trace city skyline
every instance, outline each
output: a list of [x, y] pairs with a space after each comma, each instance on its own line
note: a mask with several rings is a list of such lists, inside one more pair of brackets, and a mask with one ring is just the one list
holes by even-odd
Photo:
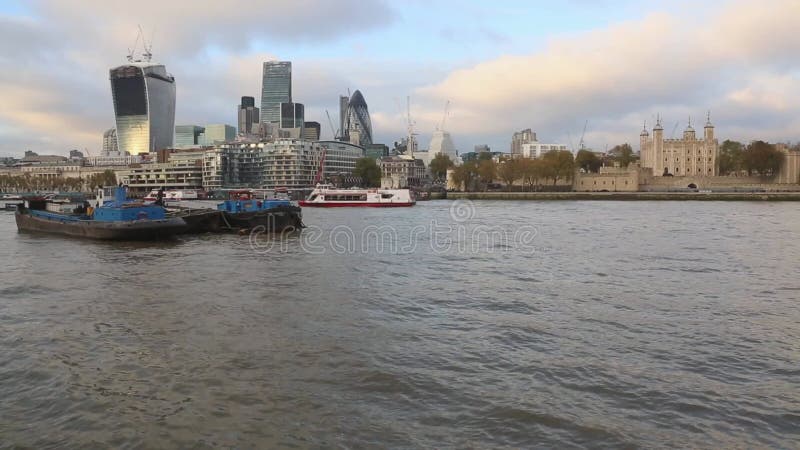
[[[178, 81], [176, 123], [237, 123], [233, 111], [241, 96], [259, 97], [262, 63], [269, 60], [293, 61], [293, 93], [305, 103], [305, 120], [321, 121], [323, 138], [331, 137], [324, 110], [335, 114], [339, 92], [358, 89], [368, 98], [375, 142], [390, 144], [405, 135], [405, 96], [411, 95], [411, 112], [422, 145], [428, 142], [447, 100], [451, 101], [448, 129], [461, 153], [483, 142], [500, 151], [509, 151], [512, 132], [532, 127], [542, 141], [577, 145], [585, 120], [589, 121], [585, 139], [588, 146], [600, 150], [626, 141], [635, 147], [642, 121], [653, 123], [656, 113], [665, 117], [664, 129], [684, 128], [689, 115], [712, 109], [720, 139], [798, 141], [800, 126], [800, 65], [793, 57], [800, 47], [792, 25], [800, 10], [797, 2], [777, 1], [767, 10], [751, 2], [728, 1], [697, 6], [689, 2], [659, 2], [645, 6], [629, 1], [599, 6], [577, 1], [558, 6], [498, 1], [490, 9], [474, 5], [454, 9], [452, 3], [346, 2], [331, 5], [320, 3], [306, 11], [287, 2], [271, 2], [270, 14], [287, 18], [270, 27], [255, 26], [270, 19], [250, 8], [220, 12], [222, 6], [170, 10], [156, 19], [146, 16], [147, 5], [108, 4], [101, 2], [14, 2], [0, 4], [4, 49], [0, 64], [7, 69], [1, 79], [6, 100], [0, 108], [0, 155], [19, 155], [27, 149], [65, 155], [72, 147], [99, 153], [103, 131], [115, 125], [106, 76], [108, 68], [124, 64], [125, 49], [131, 47], [139, 22], [153, 41], [154, 62], [166, 65]], [[122, 10], [106, 22], [88, 27], [86, 20], [72, 10], [104, 15], [111, 7]], [[361, 28], [347, 27], [331, 19], [334, 11], [349, 11], [348, 23], [362, 23]], [[237, 21], [243, 25], [236, 36], [212, 30]], [[59, 66], [59, 72], [42, 71], [42, 60]], [[290, 27], [292, 20], [304, 26]]]

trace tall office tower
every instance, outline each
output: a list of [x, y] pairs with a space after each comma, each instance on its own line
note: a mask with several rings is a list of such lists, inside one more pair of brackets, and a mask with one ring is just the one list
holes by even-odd
[[280, 106], [281, 111], [280, 128], [290, 129], [297, 128], [304, 128], [304, 105], [301, 103], [282, 103]]
[[238, 109], [238, 134], [243, 135], [258, 134], [258, 125], [260, 121], [259, 108], [255, 107], [255, 100], [253, 97], [243, 96]]
[[[351, 137], [350, 141], [357, 141], [352, 143], [365, 147], [372, 142], [372, 127], [367, 105], [360, 91], [356, 90], [350, 99], [345, 113], [346, 121], [345, 126], [346, 132], [346, 136]], [[357, 134], [356, 139], [351, 135]]]
[[347, 111], [350, 100], [348, 96], [339, 96], [339, 129], [337, 130], [338, 136], [334, 136], [334, 139], [338, 139], [344, 141], [348, 141], [350, 136], [347, 136]]
[[176, 89], [174, 77], [167, 72], [164, 65], [150, 63], [150, 54], [148, 49], [140, 60], [135, 60], [129, 55], [129, 63], [110, 70], [110, 79], [115, 115], [118, 150], [135, 155], [173, 146], [174, 141]]
[[291, 61], [268, 61], [263, 63], [262, 85], [261, 108], [260, 114], [262, 123], [278, 124], [281, 120], [281, 103], [292, 103]]

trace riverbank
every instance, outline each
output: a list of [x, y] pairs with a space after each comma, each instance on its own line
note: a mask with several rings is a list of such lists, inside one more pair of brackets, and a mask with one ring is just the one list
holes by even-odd
[[800, 192], [760, 192], [756, 193], [738, 192], [601, 192], [449, 192], [445, 194], [441, 193], [432, 194], [431, 199], [448, 199], [455, 200], [459, 199], [482, 200], [618, 200], [634, 200], [655, 201], [659, 200], [672, 201], [678, 200], [695, 201], [800, 201]]

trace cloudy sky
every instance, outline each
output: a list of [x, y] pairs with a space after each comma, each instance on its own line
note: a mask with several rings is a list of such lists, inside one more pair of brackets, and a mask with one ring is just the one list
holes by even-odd
[[643, 120], [651, 125], [656, 114], [663, 115], [665, 133], [681, 132], [690, 116], [700, 125], [709, 109], [719, 137], [743, 140], [799, 141], [800, 133], [800, 0], [722, 1], [650, 1], [574, 0], [562, 2], [522, 0], [465, 1], [445, 0], [249, 0], [245, 1], [169, 0], [0, 0], [0, 155], [20, 155], [25, 149], [64, 155], [72, 148], [99, 152], [102, 132], [114, 124], [107, 69], [123, 63], [141, 25], [152, 42], [154, 56], [177, 78], [177, 124], [235, 123], [237, 102], [243, 94], [258, 97], [262, 60], [277, 59], [293, 61], [295, 101], [306, 103], [306, 119], [323, 123], [323, 137], [331, 135], [324, 110], [337, 122], [337, 95], [360, 88], [369, 105], [377, 141], [391, 144], [405, 133], [406, 96], [411, 96], [411, 112], [423, 149], [443, 115], [446, 100], [452, 102], [445, 128], [452, 133], [459, 151], [470, 151], [475, 144], [487, 143], [495, 150], [508, 151], [512, 131], [532, 127], [542, 141], [577, 145], [587, 120], [586, 144], [598, 150], [628, 141], [636, 147]]

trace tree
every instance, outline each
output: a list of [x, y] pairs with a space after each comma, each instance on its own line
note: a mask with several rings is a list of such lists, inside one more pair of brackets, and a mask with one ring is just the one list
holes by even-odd
[[543, 163], [543, 171], [546, 178], [552, 178], [554, 186], [561, 179], [571, 180], [574, 174], [574, 158], [572, 153], [567, 150], [551, 150], [543, 155], [542, 159]]
[[724, 140], [720, 147], [718, 162], [720, 175], [727, 175], [733, 173], [740, 172], [743, 168], [743, 159], [744, 145], [738, 141]]
[[619, 163], [620, 167], [627, 168], [629, 164], [636, 161], [637, 157], [634, 153], [631, 146], [626, 143], [625, 144], [617, 145], [612, 148], [608, 153], [614, 161]]
[[439, 153], [432, 159], [429, 165], [429, 168], [435, 180], [436, 179], [441, 180], [446, 178], [447, 170], [455, 166], [449, 156], [443, 153]]
[[520, 168], [523, 184], [528, 186], [532, 191], [539, 179], [543, 178], [543, 168], [544, 164], [543, 160], [527, 158], [520, 159], [521, 168]]
[[357, 160], [353, 171], [353, 175], [360, 178], [366, 187], [375, 187], [380, 186], [382, 173], [381, 169], [378, 165], [376, 159], [368, 157], [364, 157]]
[[497, 165], [493, 159], [486, 159], [478, 162], [477, 169], [477, 173], [478, 177], [483, 184], [485, 189], [488, 190], [488, 186], [497, 176]]
[[583, 149], [579, 150], [575, 158], [575, 165], [579, 168], [583, 169], [587, 172], [592, 172], [597, 173], [602, 164], [600, 158], [593, 151]]
[[497, 168], [497, 175], [507, 186], [512, 187], [515, 181], [522, 178], [522, 158], [515, 158], [512, 157], [508, 158], [504, 158]]
[[462, 190], [464, 189], [464, 186], [467, 180], [467, 173], [466, 169], [464, 165], [455, 168], [452, 173], [451, 178], [452, 182], [456, 187], [457, 189]]
[[474, 186], [475, 182], [478, 178], [478, 161], [473, 160], [465, 163], [460, 166], [455, 167], [452, 177], [453, 182], [458, 188], [466, 191], [471, 190]]
[[754, 141], [743, 151], [743, 164], [749, 175], [756, 172], [762, 176], [774, 176], [779, 172], [784, 160], [784, 154], [775, 148], [775, 146], [763, 141]]

